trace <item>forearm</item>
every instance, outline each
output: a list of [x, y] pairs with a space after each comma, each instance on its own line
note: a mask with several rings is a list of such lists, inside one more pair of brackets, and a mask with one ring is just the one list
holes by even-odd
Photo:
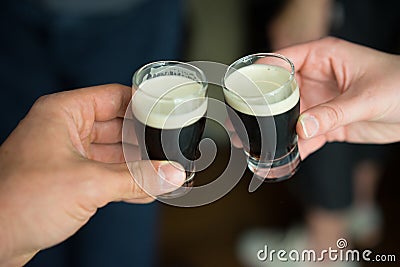
[[0, 148], [0, 267], [17, 266], [22, 266], [33, 257], [35, 253], [30, 253], [26, 250], [24, 248], [23, 244], [19, 243], [21, 239], [18, 242], [18, 235], [23, 235], [22, 233], [23, 229], [18, 229], [18, 219], [14, 216], [18, 213], [18, 209], [9, 204], [14, 200], [6, 193], [10, 192], [10, 188], [9, 181], [12, 181], [13, 172], [7, 171], [7, 166], [12, 165], [5, 159], [8, 152], [3, 144]]

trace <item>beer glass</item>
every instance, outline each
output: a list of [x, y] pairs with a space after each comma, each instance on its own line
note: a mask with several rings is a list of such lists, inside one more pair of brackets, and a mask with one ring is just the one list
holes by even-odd
[[[300, 161], [297, 143], [296, 124], [299, 114], [300, 100], [299, 89], [295, 77], [295, 71], [293, 63], [287, 58], [279, 54], [267, 53], [261, 53], [243, 57], [229, 66], [223, 80], [224, 97], [228, 107], [228, 114], [238, 135], [243, 144], [244, 151], [248, 157], [248, 168], [259, 178], [268, 182], [285, 180], [290, 177], [297, 171]], [[245, 127], [235, 127], [241, 122]]]
[[205, 75], [199, 68], [187, 63], [172, 61], [160, 61], [147, 64], [136, 71], [133, 77], [134, 94], [132, 100], [132, 108], [136, 134], [141, 153], [142, 159], [175, 161], [181, 164], [186, 172], [186, 179], [184, 185], [173, 192], [159, 196], [165, 198], [173, 198], [181, 196], [189, 192], [193, 185], [195, 170], [195, 161], [199, 155], [198, 147], [205, 127], [207, 104], [207, 85]]

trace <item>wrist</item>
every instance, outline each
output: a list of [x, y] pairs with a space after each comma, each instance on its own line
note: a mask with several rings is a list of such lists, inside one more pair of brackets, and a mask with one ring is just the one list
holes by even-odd
[[5, 218], [1, 216], [0, 217], [0, 266], [12, 266], [10, 263], [12, 256], [12, 240], [10, 240], [10, 235]]
[[15, 223], [11, 218], [10, 214], [7, 214], [6, 208], [0, 205], [0, 209], [3, 213], [0, 213], [0, 267], [24, 266], [37, 252], [28, 252], [24, 250], [22, 244], [18, 244], [15, 230], [13, 233], [13, 226]]
[[0, 266], [3, 267], [15, 267], [24, 266], [29, 260], [33, 258], [33, 256], [37, 253], [31, 253], [33, 254], [28, 254], [19, 256], [2, 259], [0, 259]]
[[37, 252], [23, 254], [19, 254], [17, 249], [10, 235], [10, 232], [8, 232], [7, 228], [4, 224], [4, 220], [0, 220], [0, 266], [3, 267], [24, 266]]

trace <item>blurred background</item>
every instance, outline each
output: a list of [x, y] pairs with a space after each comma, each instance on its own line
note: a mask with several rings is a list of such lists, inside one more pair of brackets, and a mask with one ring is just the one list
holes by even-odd
[[[37, 97], [44, 94], [104, 83], [116, 82], [131, 85], [131, 76], [137, 68], [151, 61], [168, 59], [192, 61], [205, 60], [228, 64], [245, 55], [258, 52], [269, 52], [285, 46], [332, 35], [388, 52], [398, 53], [400, 48], [400, 18], [397, 12], [400, 2], [387, 0], [245, 0], [53, 0], [4, 0], [1, 12], [0, 72], [2, 125], [0, 131], [2, 142], [24, 115]], [[338, 238], [345, 238], [351, 248], [372, 250], [374, 254], [399, 255], [400, 232], [397, 228], [400, 223], [398, 212], [400, 178], [398, 171], [400, 145], [373, 146], [342, 144], [329, 144], [305, 160], [298, 174], [288, 181], [276, 184], [264, 184], [254, 193], [247, 192], [251, 176], [247, 169], [239, 183], [228, 195], [213, 203], [197, 208], [178, 208], [159, 203], [147, 205], [132, 205], [113, 203], [99, 210], [92, 220], [73, 237], [59, 245], [38, 254], [27, 266], [164, 266], [168, 267], [239, 266], [260, 266], [255, 253], [266, 245], [271, 249], [322, 249], [335, 248]], [[196, 182], [203, 184], [218, 176], [225, 168], [228, 157], [229, 138], [223, 130], [208, 123], [205, 135], [214, 139], [218, 147], [217, 158], [209, 168], [196, 175]], [[324, 262], [292, 266], [397, 266], [396, 262], [343, 263]], [[211, 97], [222, 98], [222, 90], [214, 85], [210, 91]], [[291, 266], [281, 263], [273, 266]]]
[[[400, 232], [395, 228], [399, 221], [396, 204], [399, 198], [395, 191], [399, 182], [397, 171], [397, 153], [400, 145], [373, 146], [342, 144], [329, 144], [306, 160], [297, 175], [290, 180], [279, 184], [265, 184], [252, 194], [247, 191], [251, 177], [248, 169], [239, 184], [224, 198], [206, 206], [188, 209], [162, 206], [163, 224], [161, 228], [161, 266], [377, 266], [398, 266], [394, 262], [376, 263], [296, 263], [260, 264], [256, 258], [256, 252], [267, 244], [270, 249], [321, 249], [336, 248], [336, 241], [340, 238], [346, 238], [351, 249], [370, 249], [377, 254], [399, 254], [400, 250], [396, 244], [400, 239]], [[210, 60], [228, 64], [245, 55], [260, 52], [269, 52], [282, 47], [331, 35], [392, 53], [398, 53], [400, 48], [400, 36], [399, 17], [393, 9], [400, 5], [395, 1], [372, 1], [296, 0], [255, 0], [247, 1], [235, 0], [217, 1], [207, 0], [199, 1], [187, 1], [188, 40], [185, 55], [187, 60]], [[219, 151], [216, 162], [210, 168], [196, 176], [196, 181], [206, 181], [222, 171], [229, 155], [224, 149], [229, 143], [229, 139], [216, 129], [208, 126], [206, 134], [218, 142]], [[220, 90], [210, 90], [218, 99]]]

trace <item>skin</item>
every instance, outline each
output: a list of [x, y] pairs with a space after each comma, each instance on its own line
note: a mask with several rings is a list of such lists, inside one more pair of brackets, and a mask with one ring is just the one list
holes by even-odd
[[[132, 95], [132, 88], [115, 84], [70, 91], [42, 97], [35, 103], [30, 111], [0, 148], [0, 266], [22, 266], [40, 250], [57, 244], [71, 236], [93, 216], [97, 209], [113, 201], [123, 201], [133, 203], [147, 203], [154, 200], [154, 196], [172, 191], [182, 184], [186, 175], [174, 165], [165, 162], [149, 161], [136, 161], [125, 163], [122, 151], [121, 137], [122, 119]], [[152, 194], [146, 193], [139, 184], [145, 181]], [[129, 134], [128, 143], [136, 144], [135, 133]], [[161, 169], [163, 176], [158, 175]], [[132, 174], [128, 169], [129, 163]]]

